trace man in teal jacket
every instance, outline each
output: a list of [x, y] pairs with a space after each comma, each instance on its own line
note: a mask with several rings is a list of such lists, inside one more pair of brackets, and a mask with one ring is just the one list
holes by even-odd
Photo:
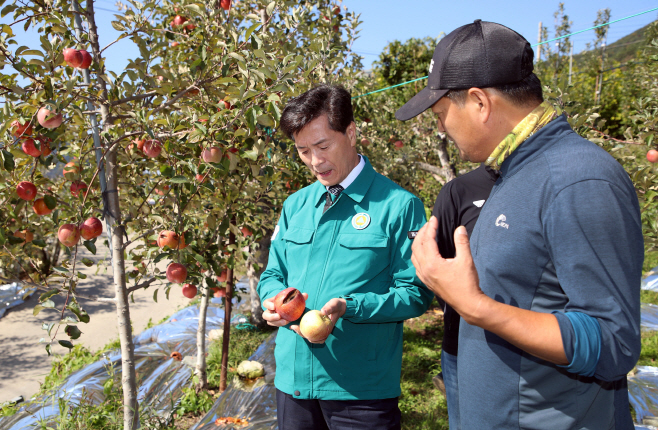
[[[269, 324], [280, 327], [275, 347], [278, 429], [400, 429], [400, 412], [396, 402], [400, 392], [403, 320], [421, 315], [427, 309], [434, 295], [419, 281], [410, 259], [413, 233], [425, 223], [425, 210], [420, 200], [374, 170], [368, 160], [356, 152], [356, 131], [349, 93], [342, 88], [324, 85], [315, 88], [292, 100], [282, 114], [281, 129], [294, 140], [299, 156], [319, 181], [291, 195], [286, 201], [272, 239], [268, 266], [257, 288], [265, 309], [264, 316]], [[330, 317], [334, 326], [328, 338], [320, 343], [311, 343], [300, 334], [297, 322], [284, 320], [275, 312], [272, 298], [287, 287], [295, 287], [305, 295], [307, 310], [315, 309]]]

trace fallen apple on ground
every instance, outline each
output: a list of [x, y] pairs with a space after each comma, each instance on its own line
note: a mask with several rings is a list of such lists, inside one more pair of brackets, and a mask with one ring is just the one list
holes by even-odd
[[317, 310], [311, 310], [304, 315], [301, 320], [299, 325], [301, 334], [307, 339], [312, 342], [320, 342], [325, 340], [329, 335], [332, 329], [331, 319]]
[[295, 321], [301, 317], [305, 309], [305, 299], [301, 292], [295, 288], [289, 287], [278, 293], [274, 299], [275, 312], [282, 318], [288, 321]]

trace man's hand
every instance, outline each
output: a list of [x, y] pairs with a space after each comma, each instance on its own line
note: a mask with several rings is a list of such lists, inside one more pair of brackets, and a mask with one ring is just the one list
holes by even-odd
[[480, 305], [489, 298], [480, 290], [478, 275], [472, 258], [468, 236], [465, 227], [461, 226], [456, 229], [454, 235], [454, 241], [456, 250], [455, 259], [445, 259], [440, 255], [436, 241], [438, 221], [433, 215], [429, 221], [419, 231], [412, 245], [412, 261], [417, 271], [418, 276], [428, 288], [443, 299], [452, 307], [469, 323], [476, 319]]
[[[330, 334], [339, 318], [343, 316], [346, 310], [346, 303], [345, 299], [339, 298], [333, 298], [324, 305], [320, 311], [323, 315], [328, 316], [331, 320], [331, 330], [328, 330]], [[295, 331], [299, 335], [304, 337], [301, 333], [298, 325], [292, 325], [290, 328]], [[321, 344], [325, 342], [326, 338], [319, 341], [311, 341], [307, 339], [310, 343]]]
[[[291, 322], [284, 319], [277, 313], [276, 313], [273, 299], [267, 299], [263, 301], [263, 305], [266, 309], [263, 313], [263, 319], [267, 321], [267, 324], [272, 326], [279, 327], [287, 325]], [[304, 300], [308, 299], [308, 293], [302, 293]]]

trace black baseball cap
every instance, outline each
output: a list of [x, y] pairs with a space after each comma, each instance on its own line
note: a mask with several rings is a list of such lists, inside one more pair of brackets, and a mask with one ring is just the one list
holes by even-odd
[[478, 19], [473, 23], [458, 28], [443, 38], [436, 47], [430, 65], [427, 86], [404, 105], [396, 113], [396, 118], [405, 122], [428, 109], [450, 90], [467, 89], [474, 87], [483, 88], [513, 83], [521, 81], [533, 72], [533, 62], [534, 54], [529, 42], [518, 33], [502, 25], [491, 22], [484, 22]]

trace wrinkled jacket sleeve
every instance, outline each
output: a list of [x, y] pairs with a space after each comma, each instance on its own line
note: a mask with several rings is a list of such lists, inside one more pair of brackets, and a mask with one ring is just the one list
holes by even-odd
[[[640, 281], [644, 250], [639, 208], [635, 194], [630, 186], [626, 187], [600, 180], [587, 180], [571, 185], [560, 192], [547, 211], [543, 219], [545, 237], [552, 238], [547, 243], [561, 287], [569, 299], [564, 312], [580, 312], [598, 320], [601, 331], [601, 344], [600, 355], [594, 376], [600, 380], [612, 381], [622, 378], [635, 366], [640, 353]], [[567, 318], [558, 318], [566, 351], [573, 351], [573, 331]]]
[[261, 302], [273, 297], [279, 292], [287, 288], [286, 281], [288, 272], [287, 270], [285, 254], [285, 245], [282, 239], [287, 229], [288, 224], [286, 214], [286, 208], [284, 203], [281, 215], [276, 228], [271, 243], [267, 268], [261, 275], [257, 289]]
[[415, 268], [411, 262], [411, 247], [413, 240], [408, 238], [408, 231], [418, 231], [426, 221], [426, 217], [424, 207], [419, 199], [413, 198], [408, 203], [397, 219], [391, 224], [389, 257], [390, 265], [391, 287], [386, 294], [366, 293], [356, 293], [343, 296], [346, 300], [347, 308], [343, 318], [356, 323], [384, 323], [401, 321], [421, 315], [428, 309], [434, 295], [417, 277]]

